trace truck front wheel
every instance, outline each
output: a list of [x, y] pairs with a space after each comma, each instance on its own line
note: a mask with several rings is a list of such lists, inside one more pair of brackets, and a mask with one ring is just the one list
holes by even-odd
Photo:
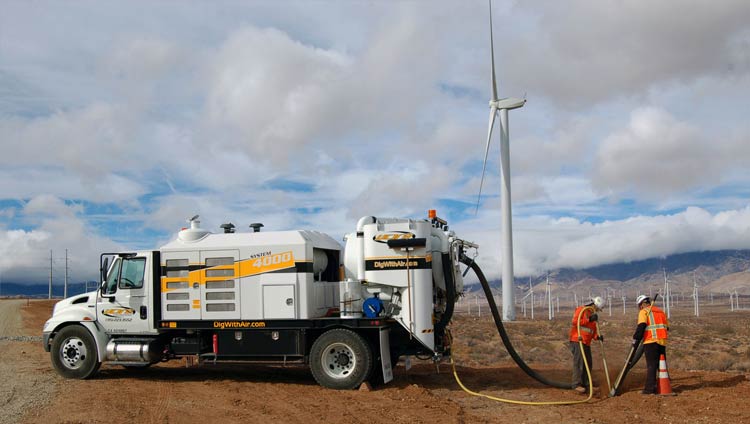
[[372, 365], [372, 354], [368, 343], [359, 335], [352, 331], [344, 329], [335, 329], [324, 332], [313, 344], [309, 358], [311, 372], [318, 383], [322, 386], [333, 389], [348, 390], [358, 388], [368, 376]]
[[73, 325], [64, 328], [55, 335], [50, 352], [53, 366], [60, 375], [67, 378], [85, 379], [90, 377], [96, 373], [99, 368], [100, 364], [97, 358], [97, 354], [96, 345], [89, 331], [83, 327], [78, 325]]

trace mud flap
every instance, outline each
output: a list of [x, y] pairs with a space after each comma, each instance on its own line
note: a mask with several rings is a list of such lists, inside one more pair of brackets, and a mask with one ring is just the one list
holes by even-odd
[[383, 379], [383, 383], [387, 383], [393, 380], [393, 373], [391, 361], [390, 345], [389, 340], [389, 328], [381, 328], [379, 336], [380, 352], [381, 361], [382, 367]]

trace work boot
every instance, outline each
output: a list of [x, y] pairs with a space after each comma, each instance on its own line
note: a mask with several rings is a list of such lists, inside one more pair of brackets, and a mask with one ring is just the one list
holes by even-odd
[[655, 395], [655, 392], [649, 392], [645, 390], [642, 390], [638, 392], [642, 395]]
[[587, 388], [579, 385], [574, 389], [577, 393], [584, 394], [587, 392]]

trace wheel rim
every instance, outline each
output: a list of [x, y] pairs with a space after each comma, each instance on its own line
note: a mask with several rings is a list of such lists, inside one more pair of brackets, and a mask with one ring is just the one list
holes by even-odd
[[323, 371], [330, 377], [336, 379], [343, 379], [349, 377], [357, 365], [357, 359], [351, 347], [343, 343], [335, 343], [328, 346], [321, 358]]
[[70, 337], [65, 339], [60, 348], [60, 358], [63, 365], [70, 369], [77, 369], [81, 367], [86, 359], [88, 353], [83, 340], [77, 337]]

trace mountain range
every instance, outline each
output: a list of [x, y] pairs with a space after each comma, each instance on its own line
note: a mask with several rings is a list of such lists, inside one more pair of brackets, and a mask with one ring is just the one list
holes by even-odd
[[[579, 296], [599, 295], [605, 297], [607, 293], [616, 297], [624, 296], [633, 298], [638, 294], [655, 294], [664, 287], [665, 277], [669, 281], [672, 294], [691, 295], [695, 283], [698, 287], [699, 295], [720, 294], [727, 296], [729, 291], [736, 291], [740, 295], [750, 293], [750, 250], [721, 250], [684, 253], [636, 261], [609, 264], [583, 269], [566, 268], [550, 271], [549, 280], [553, 294], [572, 296], [574, 292]], [[516, 277], [515, 282], [517, 292], [524, 293], [529, 290], [530, 281], [535, 293], [542, 294], [546, 291], [546, 275], [534, 277]], [[499, 292], [501, 280], [492, 280], [490, 285]], [[478, 285], [467, 285], [466, 290], [470, 292], [482, 290]]]

